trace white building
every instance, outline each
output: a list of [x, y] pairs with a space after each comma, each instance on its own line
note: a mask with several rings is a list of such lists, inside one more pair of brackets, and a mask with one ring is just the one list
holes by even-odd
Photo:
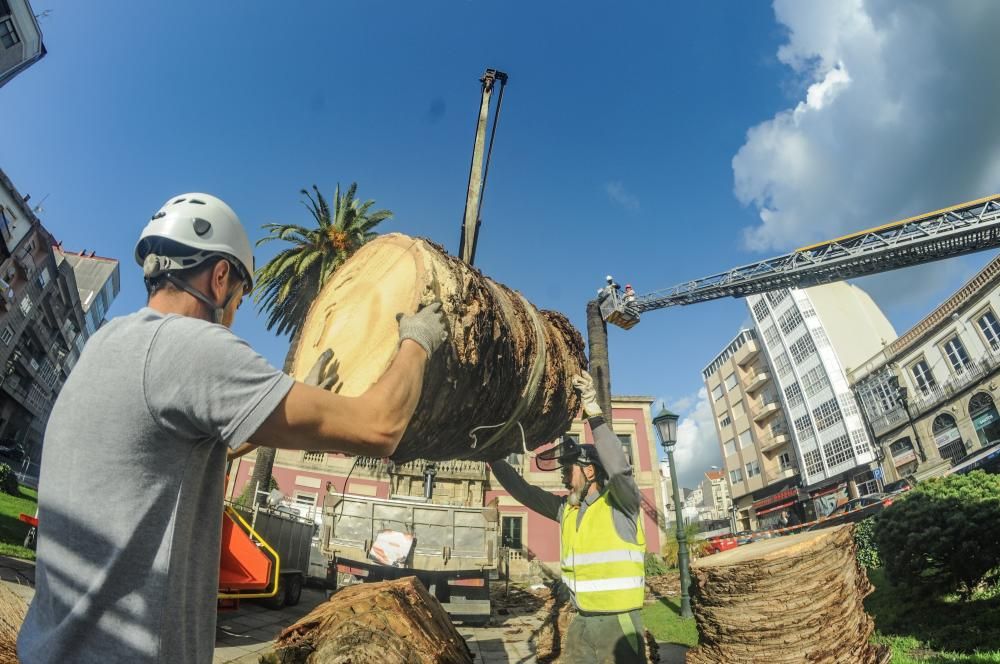
[[35, 15], [27, 0], [0, 0], [0, 88], [25, 69], [46, 55], [46, 51]]
[[861, 364], [896, 338], [896, 333], [882, 312], [864, 291], [854, 285], [839, 282], [805, 289], [785, 289], [748, 297], [747, 302], [756, 325], [757, 337], [772, 370], [773, 382], [762, 389], [755, 410], [772, 408], [785, 411], [800, 474], [799, 500], [806, 503], [806, 516], [824, 514], [848, 497], [875, 492], [878, 487], [871, 469], [876, 459], [871, 440], [846, 376], [847, 371]]

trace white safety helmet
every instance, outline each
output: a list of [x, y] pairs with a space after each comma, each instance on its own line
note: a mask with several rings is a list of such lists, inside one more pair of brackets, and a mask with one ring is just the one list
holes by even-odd
[[201, 193], [189, 193], [173, 197], [164, 204], [145, 227], [135, 248], [135, 258], [148, 278], [172, 271], [193, 268], [212, 257], [225, 256], [241, 274], [245, 284], [245, 292], [252, 290], [255, 265], [250, 241], [236, 213], [222, 200], [214, 196]]

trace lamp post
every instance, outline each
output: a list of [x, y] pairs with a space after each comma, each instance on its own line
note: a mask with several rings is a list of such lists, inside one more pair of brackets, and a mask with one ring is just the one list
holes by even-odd
[[905, 413], [909, 425], [913, 433], [917, 452], [922, 463], [927, 461], [921, 442], [908, 407], [908, 389], [904, 386], [899, 385], [899, 377], [894, 375], [889, 378], [889, 383], [891, 387], [895, 388], [896, 400]]
[[678, 549], [678, 559], [680, 571], [681, 599], [680, 615], [684, 618], [692, 618], [689, 593], [690, 578], [689, 571], [689, 555], [684, 527], [683, 510], [683, 504], [680, 498], [677, 476], [673, 455], [673, 450], [676, 443], [676, 436], [678, 416], [661, 406], [661, 411], [653, 420], [663, 448], [667, 455], [671, 478], [673, 498], [675, 508]]

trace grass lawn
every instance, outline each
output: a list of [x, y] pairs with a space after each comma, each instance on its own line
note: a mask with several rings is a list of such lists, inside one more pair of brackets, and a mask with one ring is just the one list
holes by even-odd
[[645, 628], [649, 630], [659, 642], [684, 645], [690, 647], [697, 645], [698, 637], [694, 619], [682, 619], [679, 614], [680, 597], [669, 597], [645, 606], [642, 611], [642, 615]]
[[869, 575], [877, 590], [865, 601], [866, 609], [876, 622], [876, 641], [891, 646], [893, 653], [892, 664], [1000, 664], [1000, 593], [995, 592], [990, 596], [979, 596], [964, 604], [953, 597], [941, 598], [914, 598], [889, 583], [881, 570], [872, 570]]
[[21, 513], [34, 515], [37, 503], [37, 494], [35, 490], [21, 486], [19, 495], [11, 495], [0, 492], [0, 554], [23, 559], [35, 560], [35, 551], [23, 547], [23, 542], [29, 528], [27, 524], [17, 519]]

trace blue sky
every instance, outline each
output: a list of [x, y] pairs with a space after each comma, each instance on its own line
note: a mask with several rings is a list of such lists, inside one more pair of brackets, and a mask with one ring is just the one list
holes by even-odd
[[[489, 276], [523, 292], [535, 305], [564, 312], [583, 331], [585, 304], [609, 273], [645, 293], [828, 236], [990, 193], [1000, 176], [989, 98], [948, 106], [928, 100], [965, 92], [989, 58], [973, 48], [956, 55], [944, 49], [949, 31], [991, 43], [980, 27], [991, 3], [936, 7], [935, 3], [847, 2], [836, 8], [781, 2], [650, 3], [321, 2], [79, 2], [36, 0], [49, 56], [1, 90], [0, 117], [7, 130], [0, 164], [23, 193], [44, 201], [43, 222], [68, 249], [86, 249], [122, 260], [122, 291], [110, 315], [129, 313], [145, 303], [140, 271], [130, 256], [145, 220], [170, 196], [187, 191], [213, 192], [232, 204], [256, 239], [264, 222], [307, 222], [297, 191], [314, 183], [330, 194], [337, 183], [359, 182], [359, 194], [396, 213], [381, 229], [429, 237], [453, 250], [457, 247], [481, 72], [489, 65], [510, 74], [487, 190], [477, 264]], [[719, 455], [699, 403], [700, 371], [748, 319], [742, 301], [728, 300], [650, 314], [632, 331], [611, 330], [613, 392], [663, 397], [686, 415], [682, 479], [691, 480]], [[863, 280], [901, 332], [989, 259], [983, 255], [892, 277]], [[288, 346], [244, 306], [234, 329], [279, 367]], [[955, 166], [940, 151], [948, 145], [971, 149], [975, 164]], [[984, 129], [970, 138], [971, 122]]]

